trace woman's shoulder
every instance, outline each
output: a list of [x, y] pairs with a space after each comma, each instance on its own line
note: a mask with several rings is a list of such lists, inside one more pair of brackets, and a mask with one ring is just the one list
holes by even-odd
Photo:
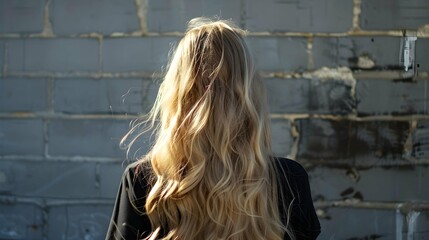
[[149, 164], [147, 164], [143, 162], [138, 161], [130, 163], [126, 166], [123, 176], [123, 181], [125, 181], [129, 187], [133, 189], [135, 194], [138, 196], [139, 195], [147, 195], [147, 191], [149, 187], [149, 185], [152, 179], [152, 173], [148, 165]]
[[274, 157], [275, 166], [277, 167], [277, 170], [289, 177], [308, 177], [308, 175], [306, 171], [302, 165], [298, 162], [297, 161], [286, 158], [280, 157]]

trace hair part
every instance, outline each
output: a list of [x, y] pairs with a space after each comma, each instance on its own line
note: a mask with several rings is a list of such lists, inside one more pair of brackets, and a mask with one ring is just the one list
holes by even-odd
[[[143, 125], [149, 125], [147, 129], [139, 133], [138, 137], [150, 128], [155, 130], [156, 141], [147, 155], [139, 161], [150, 165], [154, 178], [153, 184], [146, 201], [146, 211], [152, 225], [152, 238], [177, 239], [283, 239], [285, 233], [294, 238], [290, 228], [282, 223], [278, 206], [278, 190], [274, 163], [271, 157], [270, 130], [270, 122], [264, 89], [255, 73], [252, 58], [243, 38], [247, 33], [228, 21], [222, 20], [213, 21], [206, 18], [195, 18], [190, 21], [188, 28], [173, 54], [153, 108], [143, 122], [136, 124], [124, 138], [122, 143]], [[166, 232], [162, 237], [160, 232]]]

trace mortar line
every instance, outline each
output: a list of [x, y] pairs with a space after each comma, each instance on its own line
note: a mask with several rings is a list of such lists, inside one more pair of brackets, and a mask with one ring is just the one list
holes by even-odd
[[361, 31], [360, 24], [360, 20], [361, 8], [362, 0], [353, 0], [353, 14], [352, 23], [352, 27], [351, 31], [353, 32], [357, 32]]
[[[340, 71], [349, 70], [355, 80], [360, 80], [387, 81], [385, 80], [391, 81], [402, 78], [402, 71], [390, 70], [372, 70], [368, 71], [362, 70], [351, 70], [347, 67], [331, 68], [321, 68], [308, 71], [287, 71], [283, 72], [279, 71], [259, 71], [260, 77], [267, 79], [273, 78], [284, 79], [295, 79], [300, 78], [313, 79], [337, 81], [339, 79], [334, 79], [330, 77], [321, 78], [313, 75], [315, 73], [319, 70], [328, 71]], [[50, 77], [55, 78], [90, 78], [94, 79], [105, 78], [119, 79], [128, 78], [136, 78], [157, 79], [162, 78], [162, 74], [155, 70], [150, 72], [146, 71], [139, 72], [135, 71], [127, 72], [56, 72], [8, 72], [7, 75], [13, 77], [38, 78]], [[429, 80], [429, 72], [422, 71], [414, 80], [418, 81]]]
[[26, 161], [31, 162], [40, 162], [44, 161], [51, 162], [49, 161], [56, 162], [89, 162], [116, 163], [122, 163], [124, 160], [124, 158], [99, 157], [77, 156], [53, 156], [49, 155], [46, 157], [42, 156], [20, 155], [3, 155], [5, 156], [0, 156], [0, 160], [5, 161], [10, 160], [8, 161], [20, 160], [20, 162]]
[[307, 56], [307, 71], [312, 71], [314, 68], [313, 50], [313, 36], [308, 36], [307, 41], [307, 50], [306, 48]]
[[4, 50], [3, 62], [2, 71], [2, 77], [7, 77], [8, 65], [8, 44], [7, 42], [3, 44]]
[[[247, 36], [254, 37], [270, 37], [274, 36], [279, 37], [306, 37], [310, 36], [323, 38], [342, 37], [380, 37], [384, 36], [399, 37], [403, 36], [402, 30], [352, 30], [345, 32], [328, 33], [322, 32], [288, 32], [284, 31], [274, 32], [248, 32]], [[49, 33], [28, 34], [8, 33], [0, 34], [0, 39], [21, 38], [50, 38], [54, 37], [69, 38], [94, 38], [100, 33], [93, 32], [89, 32], [81, 34], [57, 35], [47, 32]], [[146, 37], [183, 37], [184, 32], [141, 32], [144, 30], [139, 30], [136, 32], [131, 33], [123, 32], [116, 32], [109, 34], [104, 34], [103, 37], [107, 39], [112, 38]], [[417, 37], [422, 38], [429, 38], [429, 32], [417, 29]], [[140, 23], [141, 29], [145, 29], [147, 26], [142, 27], [142, 23]], [[416, 31], [416, 29], [405, 29], [410, 30]], [[135, 0], [138, 1], [146, 1], [144, 0]], [[145, 19], [143, 24], [146, 24]]]
[[32, 36], [37, 37], [43, 37], [50, 38], [55, 37], [55, 34], [53, 32], [52, 25], [50, 21], [50, 13], [49, 8], [51, 4], [52, 0], [45, 0], [44, 13], [44, 21], [43, 25], [44, 25], [43, 31], [39, 34], [35, 34]]
[[[358, 116], [355, 114], [344, 115], [326, 114], [311, 114], [289, 113], [270, 113], [270, 119], [283, 119], [292, 121], [306, 119], [319, 119], [337, 121], [354, 121], [358, 122], [379, 121], [398, 121], [425, 120], [429, 120], [429, 115], [416, 114], [414, 115], [384, 115], [362, 116]], [[66, 114], [60, 113], [38, 112], [17, 112], [19, 113], [10, 112], [8, 113], [0, 113], [0, 119], [32, 119], [37, 118], [60, 119], [76, 120], [83, 119], [100, 119], [123, 120], [132, 120], [141, 116], [137, 114], [105, 114]]]
[[147, 15], [147, 10], [148, 4], [147, 0], [135, 0], [136, 12], [138, 20], [139, 18], [139, 23], [140, 29], [137, 31], [130, 34], [123, 33], [119, 33], [119, 36], [123, 36], [121, 35], [124, 34], [134, 36], [144, 36], [148, 34], [148, 29], [146, 17]]
[[318, 201], [314, 202], [315, 208], [328, 208], [332, 207], [345, 208], [373, 209], [389, 209], [394, 210], [399, 209], [403, 211], [403, 212], [407, 212], [417, 210], [429, 210], [429, 202], [383, 202], [361, 201], [354, 201], [343, 200], [339, 201]]

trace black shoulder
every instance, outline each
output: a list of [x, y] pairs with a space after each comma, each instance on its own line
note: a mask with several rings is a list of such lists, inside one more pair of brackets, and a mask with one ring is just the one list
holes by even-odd
[[274, 157], [275, 161], [277, 166], [281, 168], [282, 169], [278, 169], [283, 172], [288, 176], [304, 177], [308, 177], [308, 175], [306, 171], [302, 165], [296, 161], [286, 158], [278, 157]]
[[145, 199], [148, 193], [150, 188], [151, 172], [146, 164], [138, 162], [131, 163], [125, 168], [123, 176], [123, 184], [129, 189], [133, 190], [128, 192], [133, 193], [130, 197], [130, 199], [139, 200]]

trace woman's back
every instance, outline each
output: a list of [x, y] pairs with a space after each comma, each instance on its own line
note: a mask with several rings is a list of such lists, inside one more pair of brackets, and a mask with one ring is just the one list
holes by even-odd
[[[301, 181], [296, 181], [291, 185], [287, 179], [296, 173], [285, 174], [290, 167], [271, 157], [270, 122], [263, 85], [259, 81], [254, 70], [252, 59], [243, 37], [245, 32], [226, 21], [213, 21], [200, 18], [192, 20], [185, 35], [176, 48], [160, 88], [155, 105], [147, 119], [132, 129], [128, 135], [132, 135], [141, 125], [148, 124], [155, 129], [156, 140], [149, 153], [135, 164], [142, 169], [149, 169], [144, 175], [150, 178], [138, 188], [130, 187], [129, 195], [136, 191], [145, 190], [134, 207], [141, 208], [145, 226], [133, 226], [139, 230], [150, 228], [150, 237], [168, 239], [282, 239], [285, 234], [294, 239], [292, 230], [294, 215], [301, 210], [291, 212], [289, 207], [295, 200], [299, 208], [303, 197], [295, 193], [291, 186], [302, 187]], [[304, 178], [303, 182], [308, 189], [308, 179]], [[308, 190], [308, 199], [308, 203], [312, 203]], [[124, 211], [119, 204], [119, 214]], [[301, 224], [296, 224], [295, 228], [302, 228]], [[288, 176], [282, 179], [278, 176]]]
[[[278, 175], [278, 182], [279, 192], [283, 192], [279, 197], [278, 208], [283, 224], [287, 224], [288, 218], [293, 232], [296, 239], [316, 239], [320, 231], [320, 225], [313, 206], [307, 174], [303, 167], [295, 161], [283, 158], [275, 158], [275, 164]], [[106, 239], [143, 239], [150, 236], [152, 230], [149, 219], [145, 213], [144, 207], [147, 195], [151, 188], [150, 179], [154, 177], [150, 169], [146, 168], [135, 163], [127, 167], [122, 178], [109, 229], [107, 234]], [[161, 229], [160, 234], [161, 236], [165, 235], [167, 231]], [[290, 206], [289, 214], [287, 211], [292, 200], [294, 200]], [[290, 239], [285, 233], [284, 239]]]

